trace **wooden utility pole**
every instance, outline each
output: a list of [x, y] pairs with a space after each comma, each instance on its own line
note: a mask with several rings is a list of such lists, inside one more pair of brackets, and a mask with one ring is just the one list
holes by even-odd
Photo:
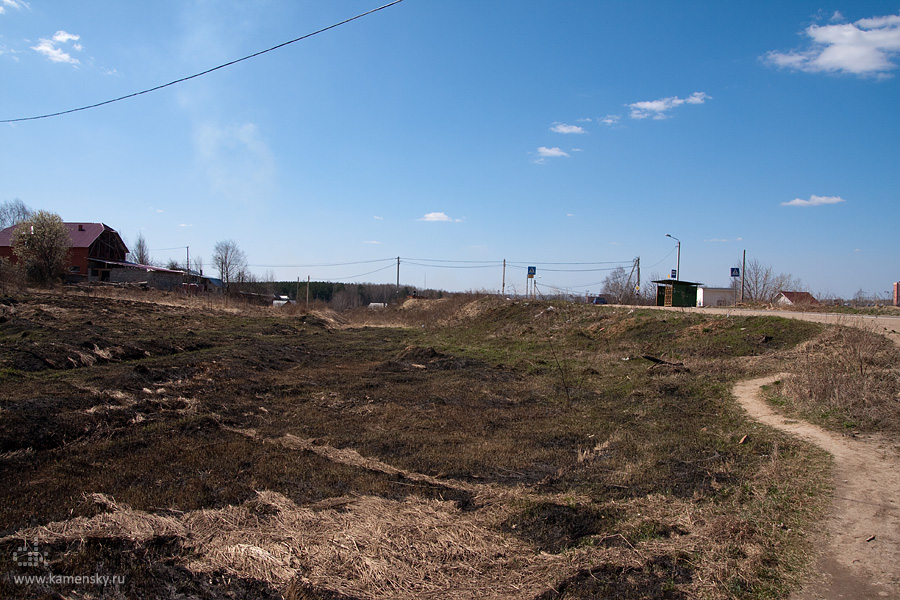
[[641, 282], [640, 269], [640, 257], [636, 257], [637, 273], [637, 285], [636, 290], [639, 295], [640, 291]]
[[398, 255], [397, 260], [397, 271], [396, 286], [397, 290], [396, 293], [399, 300], [400, 290], [400, 258]]
[[742, 265], [741, 276], [741, 282], [740, 301], [742, 305], [744, 301], [744, 286], [746, 266], [746, 250], [744, 250], [743, 253]]
[[505, 295], [505, 279], [506, 265], [506, 261], [507, 260], [503, 259], [502, 281], [501, 295]]
[[306, 292], [306, 305], [308, 311], [309, 305], [310, 283], [310, 277], [308, 274], [308, 278]]

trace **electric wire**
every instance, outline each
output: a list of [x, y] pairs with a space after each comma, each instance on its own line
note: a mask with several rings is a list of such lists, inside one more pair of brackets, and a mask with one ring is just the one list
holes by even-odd
[[393, 265], [389, 265], [369, 272], [341, 278], [345, 280], [350, 280], [369, 275], [383, 271], [393, 267]]
[[270, 52], [330, 30], [395, 5], [404, 0], [395, 0], [387, 4], [352, 17], [340, 22], [266, 49], [194, 74], [167, 83], [112, 99], [97, 103], [63, 111], [35, 116], [0, 120], [0, 123], [12, 123], [28, 121], [60, 116], [103, 106], [153, 92], [209, 74], [213, 72]]
[[673, 248], [668, 254], [664, 256], [661, 260], [654, 264], [647, 267], [647, 269], [651, 269], [657, 266], [663, 262], [668, 258], [675, 252], [677, 248]]
[[390, 258], [375, 259], [363, 261], [358, 261], [334, 263], [306, 264], [249, 264], [246, 266], [265, 268], [314, 268], [368, 264], [390, 261], [393, 265], [396, 261], [396, 257], [388, 257]]
[[496, 262], [489, 264], [458, 266], [439, 264], [425, 264], [417, 262], [412, 262], [409, 260], [401, 260], [401, 264], [407, 265], [411, 265], [430, 268], [459, 269], [473, 269], [494, 268], [498, 268], [502, 266], [502, 263]]

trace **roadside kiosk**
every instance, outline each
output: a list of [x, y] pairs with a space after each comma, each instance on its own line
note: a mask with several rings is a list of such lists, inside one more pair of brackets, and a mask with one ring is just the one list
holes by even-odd
[[674, 307], [696, 307], [697, 303], [697, 290], [701, 283], [684, 281], [674, 279], [654, 280], [653, 282], [657, 284], [657, 306]]

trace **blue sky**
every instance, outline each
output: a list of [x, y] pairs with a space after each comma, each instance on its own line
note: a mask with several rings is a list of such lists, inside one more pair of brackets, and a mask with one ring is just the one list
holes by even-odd
[[[120, 232], [128, 245], [142, 232], [156, 261], [202, 257], [209, 272], [215, 242], [232, 238], [246, 253], [253, 273], [283, 278], [394, 283], [399, 255], [401, 283], [452, 290], [499, 290], [505, 258], [507, 286], [524, 292], [527, 265], [537, 265], [540, 288], [597, 292], [609, 269], [640, 257], [643, 279], [667, 276], [676, 265], [675, 237], [681, 240], [681, 279], [725, 286], [742, 253], [798, 278], [815, 294], [885, 293], [900, 275], [900, 1], [806, 2], [405, 1], [323, 33], [195, 79], [113, 104], [56, 117], [0, 124], [0, 202], [19, 198], [30, 207], [56, 212], [66, 221], [101, 221]], [[68, 110], [152, 88], [324, 28], [387, 2], [240, 1], [83, 2], [0, 0], [0, 121]]]

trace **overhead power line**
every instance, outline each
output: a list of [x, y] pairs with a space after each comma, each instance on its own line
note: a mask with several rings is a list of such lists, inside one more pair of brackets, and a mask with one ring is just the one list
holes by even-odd
[[302, 36], [277, 45], [231, 61], [192, 75], [181, 78], [167, 83], [112, 99], [89, 105], [48, 114], [26, 117], [0, 120], [0, 123], [11, 123], [42, 119], [59, 116], [103, 106], [166, 88], [216, 71], [309, 38], [400, 3], [404, 0], [395, 0], [387, 4]]
[[498, 261], [494, 261], [489, 264], [460, 265], [444, 264], [439, 263], [435, 264], [429, 264], [418, 262], [414, 262], [408, 259], [402, 261], [402, 264], [407, 265], [411, 265], [432, 268], [455, 269], [473, 269], [494, 268], [498, 268], [502, 267], [502, 262]]
[[367, 264], [389, 261], [393, 264], [397, 257], [391, 257], [389, 258], [376, 259], [361, 261], [344, 262], [334, 263], [308, 264], [249, 264], [250, 267], [277, 268], [311, 268], [356, 265]]

